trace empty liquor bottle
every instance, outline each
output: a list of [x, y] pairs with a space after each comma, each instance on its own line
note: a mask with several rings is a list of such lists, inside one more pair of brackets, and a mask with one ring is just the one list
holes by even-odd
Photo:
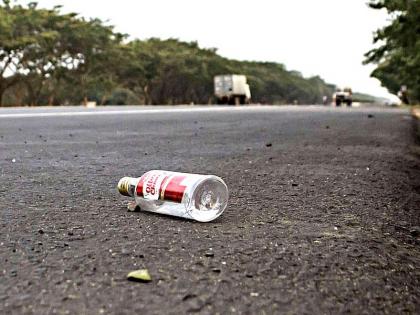
[[222, 179], [213, 175], [205, 175], [182, 173], [159, 170], [153, 170], [146, 173], [139, 178], [127, 177], [122, 178], [118, 184], [118, 190], [122, 195], [134, 197], [137, 204], [141, 210], [191, 219], [202, 222], [208, 222], [215, 219], [220, 216], [227, 206], [228, 198], [228, 190], [226, 185]]

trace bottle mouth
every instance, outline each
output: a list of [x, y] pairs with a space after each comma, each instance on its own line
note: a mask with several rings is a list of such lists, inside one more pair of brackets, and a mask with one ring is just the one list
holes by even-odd
[[194, 219], [201, 222], [208, 222], [213, 220], [220, 216], [226, 208], [228, 201], [228, 190], [226, 185], [222, 179], [216, 176], [210, 176], [197, 183], [194, 188], [194, 192], [188, 206], [190, 216]]
[[130, 178], [128, 177], [124, 177], [120, 179], [118, 183], [117, 188], [120, 194], [124, 195], [125, 196], [130, 196], [129, 191], [130, 182]]

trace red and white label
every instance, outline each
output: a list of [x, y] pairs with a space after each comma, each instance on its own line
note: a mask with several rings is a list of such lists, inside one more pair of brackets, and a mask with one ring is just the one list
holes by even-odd
[[189, 174], [163, 171], [150, 171], [142, 176], [137, 184], [136, 191], [137, 196], [142, 197], [148, 200], [163, 200], [177, 203], [181, 203], [187, 188], [192, 185], [200, 179], [202, 175]]

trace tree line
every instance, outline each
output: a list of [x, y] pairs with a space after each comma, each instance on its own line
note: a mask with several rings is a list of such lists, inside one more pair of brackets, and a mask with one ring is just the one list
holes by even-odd
[[112, 26], [107, 25], [99, 19], [86, 19], [75, 13], [63, 14], [59, 5], [49, 9], [38, 8], [35, 2], [26, 5], [11, 4], [10, 0], [4, 0], [0, 6], [0, 105], [43, 105], [80, 104], [90, 101], [95, 101], [99, 104], [207, 104], [213, 102], [213, 76], [220, 74], [245, 74], [248, 78], [254, 102], [276, 104], [296, 102], [304, 104], [321, 103], [324, 95], [331, 96], [336, 86], [324, 82], [319, 76], [305, 78], [297, 71], [288, 71], [283, 64], [269, 62], [259, 62], [231, 60], [218, 55], [216, 49], [201, 49], [196, 42], [184, 42], [174, 39], [162, 40], [155, 38], [144, 40], [128, 40], [127, 35], [116, 32]]
[[391, 20], [390, 24], [378, 30], [374, 36], [375, 48], [366, 53], [366, 58], [365, 63], [372, 63], [377, 65], [376, 69], [372, 72], [372, 76], [380, 80], [382, 84], [393, 94], [400, 94], [405, 103], [420, 103], [420, 0], [371, 0], [368, 5], [374, 9], [380, 10], [385, 9], [390, 16]]

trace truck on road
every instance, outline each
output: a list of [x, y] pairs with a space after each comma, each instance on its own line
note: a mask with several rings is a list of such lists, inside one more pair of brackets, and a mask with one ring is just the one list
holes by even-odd
[[333, 103], [334, 101], [336, 106], [341, 106], [342, 102], [343, 103], [347, 104], [347, 106], [351, 106], [352, 104], [352, 89], [347, 87], [348, 88], [340, 89], [338, 88], [336, 91], [333, 95]]
[[249, 104], [251, 99], [251, 94], [249, 85], [247, 83], [247, 79], [245, 75], [230, 74], [226, 75], [218, 75], [214, 77], [214, 92], [217, 100], [217, 104], [229, 104], [236, 105], [245, 104]]

